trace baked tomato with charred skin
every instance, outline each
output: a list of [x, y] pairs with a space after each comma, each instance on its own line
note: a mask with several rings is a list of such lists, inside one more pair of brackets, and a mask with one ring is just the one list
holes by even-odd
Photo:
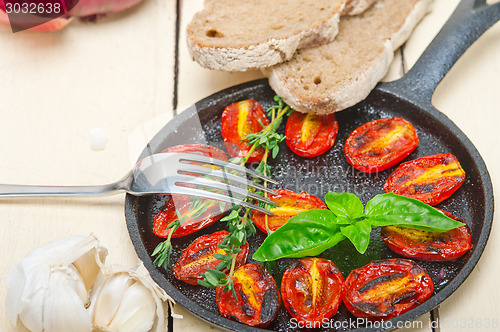
[[[153, 228], [154, 234], [160, 237], [167, 238], [171, 230], [168, 226], [178, 218], [176, 210], [182, 217], [190, 212], [190, 208], [194, 202], [190, 200], [190, 196], [182, 195], [172, 195], [160, 210], [158, 214], [154, 217]], [[215, 201], [202, 200], [203, 204], [208, 204], [205, 211], [200, 215], [193, 218], [189, 218], [181, 224], [181, 226], [173, 233], [172, 237], [179, 237], [191, 234], [203, 228], [211, 225], [223, 217], [223, 212], [221, 212], [219, 202]], [[162, 151], [165, 153], [189, 153], [218, 159], [224, 161], [228, 161], [227, 157], [224, 151], [216, 147], [200, 144], [185, 144], [170, 147]]]
[[216, 300], [219, 311], [222, 316], [245, 324], [250, 326], [261, 327], [267, 327], [273, 319], [277, 316], [281, 301], [279, 292], [275, 281], [269, 272], [259, 264], [250, 263], [242, 266], [235, 270], [233, 277], [233, 283], [237, 299], [236, 300], [231, 290], [225, 291], [223, 286], [216, 288]]
[[376, 320], [381, 319], [388, 319], [400, 315], [426, 301], [432, 294], [434, 287], [432, 280], [425, 270], [419, 266], [413, 261], [406, 259], [386, 259], [372, 262], [358, 269], [352, 271], [346, 279], [344, 285], [343, 301], [347, 308], [354, 316]]
[[385, 170], [397, 164], [405, 158], [418, 146], [419, 140], [416, 130], [411, 123], [404, 119], [397, 117], [374, 120], [364, 124], [353, 131], [347, 139], [344, 147], [344, 151], [347, 161], [356, 169], [366, 173], [379, 172]]
[[317, 327], [319, 328], [324, 321], [337, 313], [339, 306], [342, 301], [342, 295], [344, 279], [339, 269], [329, 260], [322, 258], [302, 258], [291, 265], [284, 273], [281, 284], [281, 295], [285, 306], [289, 313], [300, 323], [306, 326]]
[[[297, 193], [287, 189], [275, 189], [276, 195], [270, 195], [268, 198], [277, 205], [269, 210], [275, 215], [271, 216], [267, 216], [267, 220], [268, 226], [271, 231], [274, 231], [285, 224], [290, 218], [301, 212], [307, 211], [311, 209], [325, 209], [327, 208], [324, 202], [320, 199], [311, 195], [304, 191]], [[265, 233], [267, 233], [266, 224], [266, 214], [254, 210], [252, 213], [252, 221], [259, 229]]]
[[[263, 127], [269, 125], [269, 121], [264, 112], [260, 103], [254, 99], [249, 99], [228, 105], [224, 110], [222, 117], [221, 133], [227, 150], [231, 157], [244, 158], [250, 152], [251, 146], [247, 143], [246, 138], [247, 134], [257, 133], [261, 131]], [[249, 163], [258, 162], [263, 158], [265, 152], [264, 148], [259, 148], [252, 152], [247, 162]]]
[[[191, 196], [183, 195], [172, 195], [154, 218], [153, 225], [153, 233], [158, 236], [166, 239], [172, 229], [167, 227], [178, 218], [176, 211], [182, 216], [192, 213], [193, 209], [191, 207], [195, 201], [190, 200]], [[224, 214], [221, 210], [220, 205], [218, 201], [202, 200], [203, 204], [208, 204], [205, 211], [200, 215], [193, 217], [189, 217], [184, 221], [181, 224], [172, 235], [173, 238], [185, 236], [193, 233], [201, 229], [209, 226], [222, 218]]]
[[[225, 255], [226, 251], [218, 247], [218, 246], [229, 233], [225, 230], [201, 236], [194, 240], [187, 248], [183, 250], [178, 260], [173, 268], [173, 273], [176, 279], [183, 281], [190, 284], [197, 285], [197, 281], [204, 278], [200, 275], [206, 272], [207, 269], [216, 269], [221, 260], [214, 258], [215, 254]], [[247, 260], [249, 249], [249, 245], [247, 241], [243, 246], [240, 247], [241, 251], [237, 254], [235, 266], [236, 268], [244, 264]]]
[[402, 164], [389, 176], [384, 185], [385, 192], [391, 192], [400, 195], [416, 199], [433, 206], [441, 202], [452, 195], [462, 184], [465, 179], [465, 173], [456, 157], [451, 154], [437, 154], [424, 157], [411, 161]]
[[320, 155], [329, 150], [334, 144], [338, 131], [338, 124], [334, 114], [320, 115], [302, 113], [295, 111], [290, 116], [287, 121], [285, 132], [286, 139], [286, 143], [295, 154], [305, 157], [312, 157]]
[[[432, 232], [397, 226], [386, 226], [381, 228], [381, 237], [388, 247], [393, 251], [405, 257], [427, 261], [449, 261], [460, 257], [471, 249], [471, 232], [469, 227], [465, 225], [445, 232]], [[437, 209], [450, 218], [461, 221], [449, 212]]]

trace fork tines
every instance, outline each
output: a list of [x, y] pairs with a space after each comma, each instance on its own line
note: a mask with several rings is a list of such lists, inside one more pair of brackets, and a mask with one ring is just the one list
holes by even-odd
[[[197, 155], [178, 153], [179, 161], [185, 165], [177, 170], [178, 175], [176, 181], [176, 185], [190, 188], [189, 190], [196, 190], [200, 196], [219, 200], [226, 202], [244, 206], [248, 208], [272, 215], [270, 211], [259, 206], [245, 201], [244, 198], [249, 197], [257, 201], [273, 205], [275, 204], [269, 199], [248, 190], [248, 188], [267, 193], [275, 194], [275, 192], [263, 185], [250, 180], [245, 175], [272, 183], [278, 184], [275, 180], [241, 166], [211, 158]], [[217, 168], [207, 167], [208, 165], [213, 166], [217, 166]], [[192, 163], [200, 163], [205, 165], [198, 165]], [[214, 192], [209, 189], [214, 189], [219, 192]]]

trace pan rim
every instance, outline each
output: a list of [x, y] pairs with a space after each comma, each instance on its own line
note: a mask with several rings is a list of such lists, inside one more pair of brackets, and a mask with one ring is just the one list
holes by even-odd
[[[484, 221], [478, 242], [468, 260], [454, 278], [436, 294], [426, 301], [410, 311], [386, 321], [391, 323], [392, 328], [361, 328], [350, 331], [362, 331], [371, 332], [386, 331], [396, 329], [398, 322], [412, 321], [435, 308], [452, 294], [468, 277], [477, 264], [486, 246], [492, 228], [494, 208], [493, 188], [490, 176], [484, 161], [476, 148], [467, 136], [447, 116], [431, 105], [426, 109], [421, 109], [447, 127], [461, 142], [479, 170], [478, 176], [481, 180], [485, 197], [484, 214]], [[125, 216], [130, 238], [138, 255], [153, 278], [176, 302], [201, 319], [216, 327], [231, 331], [245, 331], [252, 332], [269, 330], [252, 327], [230, 320], [203, 308], [188, 298], [172, 285], [155, 266], [142, 241], [137, 219], [128, 217], [135, 214], [132, 194], [127, 194], [125, 201]], [[158, 132], [143, 151], [139, 160], [145, 157], [152, 149], [154, 150], [163, 143], [163, 135], [171, 127], [176, 127], [197, 113], [197, 108], [191, 108], [177, 115]], [[206, 103], [231, 93], [238, 92], [264, 85], [269, 87], [267, 79], [259, 79], [230, 87], [215, 93], [197, 102], [196, 105]], [[384, 90], [383, 85], [377, 86], [376, 90], [415, 104], [415, 102], [393, 92]]]

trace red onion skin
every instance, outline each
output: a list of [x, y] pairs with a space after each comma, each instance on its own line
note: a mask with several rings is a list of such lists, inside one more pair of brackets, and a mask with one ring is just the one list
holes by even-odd
[[[85, 17], [95, 15], [119, 12], [131, 8], [143, 0], [79, 0], [78, 4], [69, 12], [70, 16]], [[47, 31], [45, 32], [56, 31], [62, 29], [71, 22], [71, 18], [63, 18], [61, 17], [30, 29], [36, 31]], [[11, 25], [6, 11], [4, 1], [0, 0], [0, 23]]]
[[78, 4], [70, 11], [70, 15], [75, 16], [82, 17], [99, 14], [116, 13], [125, 10], [134, 6], [143, 0], [79, 0]]

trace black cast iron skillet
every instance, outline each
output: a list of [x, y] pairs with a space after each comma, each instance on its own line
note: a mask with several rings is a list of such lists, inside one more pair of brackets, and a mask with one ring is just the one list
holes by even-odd
[[[455, 214], [472, 228], [473, 249], [466, 255], [451, 262], [418, 262], [431, 276], [435, 285], [435, 292], [429, 300], [412, 310], [377, 327], [361, 326], [360, 331], [379, 331], [396, 327], [397, 322], [412, 320], [433, 309], [457, 289], [470, 273], [478, 261], [485, 247], [491, 228], [494, 207], [492, 185], [486, 166], [475, 147], [456, 125], [431, 105], [431, 97], [436, 86], [456, 61], [477, 38], [500, 18], [500, 4], [487, 6], [484, 0], [463, 0], [452, 16], [409, 73], [403, 78], [395, 82], [379, 84], [365, 100], [349, 109], [336, 114], [339, 125], [339, 133], [334, 147], [324, 155], [314, 158], [303, 158], [295, 155], [284, 143], [277, 158], [270, 163], [273, 178], [280, 182], [281, 186], [297, 192], [304, 190], [323, 199], [328, 190], [356, 193], [365, 203], [376, 194], [383, 193], [382, 184], [395, 167], [380, 173], [369, 175], [355, 170], [346, 162], [343, 152], [343, 145], [348, 135], [361, 124], [378, 118], [397, 116], [407, 119], [416, 127], [420, 140], [419, 147], [405, 160], [411, 160], [435, 153], [454, 153], [466, 172], [466, 180], [462, 187], [448, 199], [436, 206]], [[171, 269], [163, 270], [152, 265], [151, 253], [161, 240], [152, 233], [153, 218], [169, 196], [135, 197], [127, 194], [125, 205], [125, 214], [130, 235], [137, 252], [154, 279], [180, 304], [199, 317], [220, 328], [237, 331], [256, 331], [260, 330], [223, 318], [219, 315], [215, 301], [214, 291], [198, 286], [189, 285], [174, 279]], [[192, 143], [207, 143], [223, 146], [220, 131], [220, 118], [224, 107], [234, 102], [249, 98], [256, 98], [266, 108], [272, 105], [274, 93], [265, 80], [257, 80], [221, 91], [198, 102], [195, 107], [185, 111], [168, 123], [155, 137], [141, 155], [140, 159], [174, 145]], [[342, 242], [320, 256], [333, 260], [346, 276], [352, 269], [362, 266], [375, 259], [399, 257], [386, 248], [380, 238], [379, 230], [374, 230], [367, 254], [360, 256], [349, 243]], [[197, 237], [225, 228], [223, 223], [216, 224], [193, 235], [173, 240], [174, 252], [171, 258], [171, 266], [176, 261], [183, 249]], [[269, 330], [283, 331], [292, 329], [289, 313], [281, 306], [278, 316], [269, 326]], [[329, 330], [350, 330], [349, 325], [339, 328], [341, 322], [356, 321], [342, 304], [339, 311], [333, 318]], [[279, 284], [283, 272], [292, 260], [282, 259], [273, 264], [265, 264]], [[264, 239], [264, 235], [260, 231], [250, 241], [250, 257]], [[200, 124], [203, 130], [197, 130]]]

